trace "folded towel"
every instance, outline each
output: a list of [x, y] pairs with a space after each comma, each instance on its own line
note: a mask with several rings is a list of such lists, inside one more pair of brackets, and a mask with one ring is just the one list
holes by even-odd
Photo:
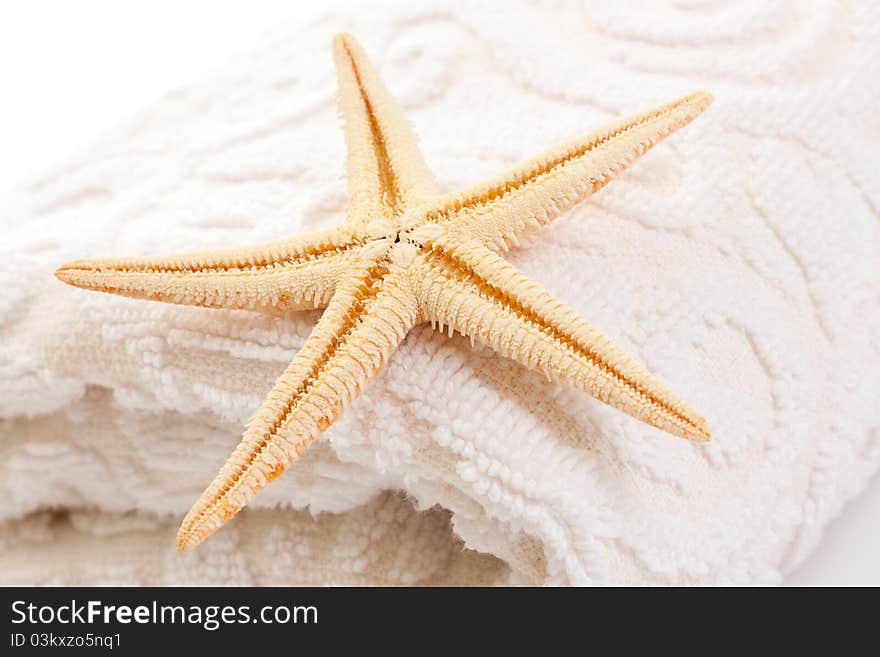
[[[731, 4], [550, 3], [511, 10], [502, 3], [390, 3], [331, 14], [303, 29], [284, 29], [197, 84], [171, 92], [68, 163], [0, 198], [0, 532], [0, 581], [7, 583], [346, 583], [775, 583], [804, 559], [844, 503], [861, 490], [880, 462], [880, 211], [880, 172], [871, 155], [879, 140], [875, 112], [880, 95], [880, 12], [875, 5], [762, 1]], [[509, 259], [605, 332], [708, 418], [714, 441], [703, 446], [676, 439], [456, 337], [416, 328], [352, 408], [244, 513], [193, 553], [174, 552], [175, 526], [239, 440], [241, 427], [305, 339], [319, 313], [293, 313], [282, 317], [158, 304], [72, 289], [51, 277], [56, 265], [73, 258], [171, 252], [263, 241], [337, 224], [345, 210], [344, 147], [336, 112], [330, 37], [339, 30], [356, 33], [413, 122], [430, 167], [448, 190], [479, 181], [531, 154], [621, 116], [702, 88], [717, 100], [699, 120], [653, 150], [608, 187], [509, 254]]]

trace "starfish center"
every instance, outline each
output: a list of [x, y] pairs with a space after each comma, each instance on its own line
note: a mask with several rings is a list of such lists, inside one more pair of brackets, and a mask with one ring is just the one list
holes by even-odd
[[412, 263], [421, 246], [414, 243], [405, 237], [401, 239], [400, 234], [392, 245], [389, 255], [389, 257], [392, 262], [401, 266], [406, 266]]
[[379, 217], [370, 221], [365, 228], [365, 232], [368, 238], [373, 239], [393, 238], [400, 232], [390, 219], [383, 217]]

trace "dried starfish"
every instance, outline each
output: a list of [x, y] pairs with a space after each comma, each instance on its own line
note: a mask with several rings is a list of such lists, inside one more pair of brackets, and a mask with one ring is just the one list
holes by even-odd
[[293, 462], [339, 416], [415, 325], [425, 322], [455, 330], [548, 377], [568, 383], [649, 424], [689, 440], [710, 440], [706, 421], [559, 300], [499, 257], [521, 234], [541, 226], [603, 186], [659, 140], [698, 116], [712, 100], [707, 93], [696, 93], [610, 125], [555, 148], [478, 187], [450, 195], [440, 195], [399, 106], [394, 102], [355, 39], [341, 34], [333, 42], [348, 153], [349, 208], [344, 226], [260, 245], [173, 256], [80, 260], [63, 265], [55, 275], [74, 286], [135, 297], [189, 305], [273, 312], [327, 307], [314, 329], [248, 425], [236, 450], [184, 519], [176, 540], [179, 550], [191, 549], [220, 527]]

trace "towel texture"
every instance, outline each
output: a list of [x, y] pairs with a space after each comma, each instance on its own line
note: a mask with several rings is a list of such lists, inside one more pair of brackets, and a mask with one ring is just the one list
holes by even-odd
[[[861, 489], [880, 462], [880, 172], [872, 155], [880, 140], [875, 110], [880, 96], [880, 10], [870, 3], [761, 2], [744, 3], [553, 3], [510, 10], [506, 4], [393, 3], [328, 15], [305, 30], [278, 32], [194, 85], [173, 91], [66, 164], [0, 199], [0, 583], [346, 583], [776, 583], [809, 553], [830, 519]], [[238, 518], [193, 553], [174, 552], [175, 526], [236, 444], [243, 424], [307, 336], [318, 313], [273, 317], [121, 299], [66, 287], [51, 276], [57, 264], [79, 257], [170, 252], [263, 241], [336, 224], [345, 211], [344, 146], [336, 111], [330, 37], [340, 30], [356, 33], [413, 122], [429, 164], [447, 189], [479, 181], [548, 146], [621, 116], [702, 88], [717, 98], [708, 113], [645, 156], [620, 179], [509, 254], [508, 258], [631, 352], [708, 419], [714, 435], [707, 447], [673, 438], [468, 343], [417, 328], [347, 414]]]

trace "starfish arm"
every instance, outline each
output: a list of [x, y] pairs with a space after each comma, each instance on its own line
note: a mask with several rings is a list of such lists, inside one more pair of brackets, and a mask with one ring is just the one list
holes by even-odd
[[462, 236], [478, 240], [496, 251], [503, 251], [517, 243], [520, 235], [548, 223], [561, 213], [601, 188], [660, 140], [691, 121], [711, 103], [712, 96], [702, 92], [685, 96], [673, 102], [612, 123], [583, 137], [562, 144], [473, 189], [446, 197], [427, 215], [429, 221], [451, 224]]
[[437, 194], [436, 184], [420, 152], [416, 138], [399, 106], [389, 93], [357, 41], [349, 35], [341, 34], [334, 37], [333, 48], [339, 83], [339, 108], [343, 119], [348, 153], [347, 173], [349, 184], [349, 224], [361, 226], [378, 217], [397, 217], [407, 208]]
[[417, 293], [422, 301], [421, 311], [425, 320], [444, 325], [489, 346], [495, 351], [545, 375], [566, 382], [643, 421], [675, 435], [705, 442], [710, 436], [705, 420], [680, 400], [641, 366], [629, 358], [607, 338], [579, 317], [576, 312], [482, 245], [472, 243], [457, 247], [435, 245], [432, 251], [422, 256], [421, 269], [413, 279], [419, 282]]
[[357, 396], [367, 380], [377, 372], [416, 321], [417, 305], [401, 272], [373, 265], [352, 281], [342, 285], [301, 350], [278, 380], [247, 428], [238, 447], [184, 519], [177, 537], [178, 548], [185, 551], [197, 545], [234, 515], [264, 487], [301, 455], [318, 435], [330, 426], [347, 405]]
[[59, 279], [74, 286], [132, 297], [182, 304], [220, 308], [246, 309], [274, 313], [326, 306], [334, 291], [338, 279], [344, 274], [351, 256], [363, 242], [349, 232], [334, 229], [254, 246], [166, 256], [79, 260], [64, 264], [55, 273]]

